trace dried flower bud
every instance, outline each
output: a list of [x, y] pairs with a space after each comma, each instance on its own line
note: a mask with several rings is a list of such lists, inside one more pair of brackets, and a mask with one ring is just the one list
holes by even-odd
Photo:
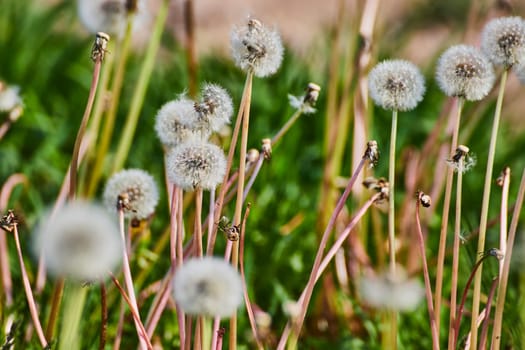
[[205, 142], [186, 142], [172, 149], [168, 154], [166, 164], [168, 177], [170, 181], [185, 190], [193, 190], [198, 187], [207, 190], [214, 190], [223, 180], [226, 169], [226, 159], [223, 150], [217, 146], [213, 144]]
[[123, 210], [126, 216], [130, 218], [144, 219], [150, 216], [154, 211], [159, 199], [159, 195], [156, 184], [152, 176], [146, 172], [140, 169], [127, 169], [114, 174], [108, 181], [105, 188], [103, 197], [105, 205], [112, 211], [119, 210]]
[[173, 293], [176, 301], [184, 312], [191, 315], [218, 316], [223, 318], [232, 316], [240, 305], [243, 299], [241, 278], [236, 270], [228, 263], [222, 259], [213, 257], [206, 257], [202, 258], [196, 258], [187, 260], [182, 266], [177, 269], [173, 284]]
[[274, 74], [278, 69], [281, 64], [284, 50], [279, 33], [274, 29], [269, 29], [256, 19], [249, 19], [246, 26], [234, 28], [231, 34], [231, 43], [232, 55], [235, 61], [236, 65], [245, 71], [253, 71], [254, 75], [258, 77], [265, 77]]
[[271, 139], [267, 138], [266, 138], [262, 140], [262, 150], [264, 158], [268, 160], [271, 159], [272, 155], [272, 150]]
[[379, 152], [378, 148], [377, 141], [373, 140], [367, 142], [367, 148], [365, 152], [364, 156], [370, 163], [370, 167], [372, 167], [376, 166], [379, 160], [380, 153]]
[[104, 56], [107, 51], [107, 46], [110, 39], [109, 35], [103, 32], [97, 32], [96, 34], [95, 41], [92, 48], [91, 55], [91, 59], [95, 62], [102, 61], [104, 58]]
[[420, 191], [418, 191], [417, 195], [420, 203], [423, 207], [427, 208], [431, 206], [432, 201], [430, 196]]
[[489, 60], [477, 49], [473, 47], [465, 45], [457, 45], [451, 47], [442, 54], [438, 62], [436, 72], [436, 78], [441, 89], [447, 96], [461, 97], [471, 101], [475, 101], [480, 100], [488, 94], [493, 87], [495, 78], [493, 67]]
[[488, 22], [484, 28], [481, 37], [481, 49], [494, 65], [501, 66], [505, 68], [509, 68], [514, 66], [518, 66], [525, 63], [525, 21], [520, 17], [505, 17], [494, 19]]
[[254, 163], [259, 160], [260, 153], [257, 149], [253, 148], [249, 150], [248, 151], [246, 157], [246, 162], [249, 163]]
[[423, 98], [425, 90], [425, 84], [424, 79], [418, 68], [413, 63], [403, 60], [386, 60], [375, 66], [369, 73], [369, 89], [371, 97], [377, 105], [385, 109], [390, 110], [406, 111], [414, 109]]

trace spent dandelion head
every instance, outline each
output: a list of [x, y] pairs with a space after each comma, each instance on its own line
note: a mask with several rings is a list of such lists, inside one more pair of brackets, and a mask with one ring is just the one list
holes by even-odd
[[388, 110], [407, 111], [415, 108], [422, 99], [425, 92], [425, 84], [424, 79], [417, 66], [410, 62], [403, 60], [387, 60], [380, 63], [373, 68], [368, 75], [370, 96], [377, 105]]
[[499, 66], [503, 66], [505, 69], [521, 65], [525, 63], [525, 21], [520, 17], [503, 17], [491, 20], [485, 26], [482, 32], [481, 39], [481, 49], [494, 65]]
[[300, 96], [288, 95], [290, 105], [296, 109], [301, 109], [303, 113], [307, 114], [311, 114], [316, 112], [315, 105], [319, 96], [321, 88], [320, 86], [314, 83], [309, 83], [307, 87], [304, 95]]
[[389, 271], [377, 276], [365, 276], [361, 278], [360, 285], [361, 295], [365, 302], [369, 305], [376, 308], [381, 309], [400, 311], [412, 311], [417, 308], [424, 296], [424, 289], [419, 281], [413, 279], [409, 279], [401, 267], [396, 267], [396, 273]]
[[95, 33], [101, 31], [119, 36], [123, 34], [125, 29], [127, 12], [125, 2], [124, 0], [78, 0], [78, 13], [81, 21], [88, 31]]
[[103, 198], [105, 204], [110, 210], [114, 211], [122, 209], [127, 217], [139, 219], [140, 220], [149, 217], [154, 211], [159, 199], [159, 193], [155, 182], [152, 176], [146, 172], [140, 169], [127, 169], [114, 174], [108, 181], [105, 187]]
[[477, 159], [475, 155], [471, 153], [469, 148], [464, 145], [459, 145], [456, 150], [452, 158], [447, 160], [447, 164], [455, 171], [464, 173], [472, 169], [476, 165]]
[[242, 302], [242, 285], [240, 276], [236, 270], [227, 262], [222, 259], [213, 257], [206, 257], [198, 259], [196, 258], [187, 260], [182, 266], [177, 269], [173, 284], [173, 291], [174, 297], [177, 303], [185, 313], [193, 315], [229, 317], [233, 315]]
[[455, 45], [446, 50], [440, 57], [437, 65], [436, 74], [437, 81], [442, 91], [449, 96], [460, 97], [470, 101], [475, 101], [480, 100], [486, 96], [493, 87], [495, 78], [493, 67], [488, 58], [477, 49], [467, 45]]
[[114, 268], [121, 259], [121, 240], [116, 223], [104, 209], [95, 205], [82, 202], [75, 202], [64, 205], [54, 216], [47, 216], [38, 227], [34, 235], [34, 246], [36, 254], [43, 254], [49, 272], [56, 276], [67, 277], [82, 281], [87, 280], [91, 281], [101, 278]]
[[161, 107], [157, 113], [155, 119], [155, 130], [158, 137], [165, 147], [170, 148], [187, 141], [204, 140], [208, 139], [212, 131], [209, 126], [202, 123], [198, 123], [199, 117], [198, 113], [195, 109], [195, 103], [191, 100], [185, 97], [168, 102]]
[[10, 112], [16, 108], [22, 105], [22, 99], [19, 92], [20, 88], [17, 86], [9, 86], [4, 83], [0, 81], [0, 112]]
[[226, 159], [223, 150], [219, 147], [213, 144], [206, 142], [186, 142], [172, 149], [168, 154], [166, 164], [168, 177], [170, 181], [185, 190], [193, 190], [199, 187], [205, 190], [213, 190], [222, 182], [226, 169]]
[[216, 84], [207, 83], [203, 86], [201, 94], [201, 100], [195, 103], [195, 109], [199, 115], [201, 120], [207, 124], [211, 130], [217, 132], [226, 125], [230, 123], [233, 112], [233, 102], [228, 92], [222, 87]]
[[231, 45], [232, 55], [235, 61], [236, 65], [245, 71], [252, 71], [255, 76], [260, 77], [264, 77], [272, 75], [277, 71], [281, 64], [284, 50], [280, 36], [277, 30], [269, 28], [256, 19], [250, 18], [246, 25], [234, 28], [231, 34]]

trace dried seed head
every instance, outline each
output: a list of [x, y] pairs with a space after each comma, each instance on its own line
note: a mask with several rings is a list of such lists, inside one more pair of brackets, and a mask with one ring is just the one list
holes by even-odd
[[217, 132], [222, 129], [225, 125], [229, 124], [233, 113], [233, 103], [229, 93], [219, 85], [207, 83], [202, 89], [202, 96], [200, 102], [195, 103], [195, 109], [198, 113], [200, 117], [199, 123], [203, 123], [213, 131]]
[[144, 219], [150, 216], [154, 211], [159, 199], [159, 195], [156, 184], [152, 176], [146, 172], [140, 169], [127, 169], [114, 174], [108, 181], [105, 188], [103, 197], [105, 205], [112, 211], [118, 210], [122, 209], [127, 217], [131, 218]]
[[284, 50], [279, 33], [275, 29], [271, 29], [265, 26], [259, 21], [253, 18], [248, 20], [247, 25], [234, 28], [231, 34], [231, 45], [232, 55], [235, 61], [236, 65], [245, 71], [253, 71], [254, 75], [260, 77], [270, 76], [276, 72], [281, 64]]
[[168, 153], [167, 160], [167, 173], [170, 181], [185, 190], [193, 190], [198, 187], [207, 190], [213, 190], [222, 182], [226, 169], [226, 159], [222, 149], [215, 145], [205, 142], [186, 142], [174, 148]]
[[420, 191], [419, 190], [417, 194], [418, 198], [418, 199], [421, 205], [426, 208], [430, 207], [432, 202], [430, 196]]
[[436, 72], [436, 78], [441, 89], [448, 96], [460, 97], [472, 101], [480, 100], [488, 94], [493, 87], [495, 78], [493, 67], [489, 60], [477, 49], [473, 47], [465, 45], [457, 45], [449, 48], [442, 54], [438, 62]]
[[376, 166], [379, 160], [380, 153], [379, 152], [377, 142], [374, 140], [372, 140], [367, 142], [367, 148], [365, 152], [364, 156], [369, 162], [369, 166], [372, 167]]
[[412, 279], [408, 279], [400, 267], [396, 267], [396, 274], [394, 275], [390, 272], [386, 272], [378, 276], [372, 276], [362, 277], [360, 285], [361, 295], [364, 301], [371, 306], [380, 309], [402, 311], [414, 311], [424, 297], [424, 290], [419, 281]]
[[422, 99], [425, 91], [425, 84], [424, 79], [418, 68], [413, 63], [403, 60], [386, 60], [375, 66], [370, 72], [368, 78], [370, 95], [376, 105], [388, 110], [408, 111], [415, 108]]
[[18, 107], [22, 107], [22, 100], [19, 94], [20, 87], [16, 86], [8, 86], [0, 81], [0, 112], [9, 112], [13, 110]]
[[182, 266], [177, 269], [173, 284], [173, 291], [175, 300], [184, 312], [191, 315], [218, 316], [223, 318], [232, 316], [240, 305], [243, 299], [241, 279], [237, 271], [228, 263], [222, 259], [213, 257], [198, 258], [188, 259]]
[[447, 164], [454, 169], [455, 172], [460, 171], [464, 173], [468, 171], [474, 167], [477, 161], [476, 155], [470, 153], [470, 149], [464, 145], [459, 145], [456, 150], [455, 154], [451, 159], [447, 160]]
[[34, 245], [35, 253], [44, 255], [46, 266], [51, 274], [58, 276], [69, 277], [79, 281], [86, 280], [92, 281], [107, 276], [107, 272], [112, 270], [121, 260], [122, 243], [116, 224], [104, 209], [95, 205], [81, 202], [73, 202], [66, 205], [52, 217], [47, 215], [38, 227], [34, 235]]
[[258, 150], [256, 149], [251, 149], [247, 152], [246, 161], [248, 163], [255, 163], [259, 158], [260, 154]]
[[104, 58], [104, 56], [107, 51], [107, 46], [110, 39], [109, 35], [103, 32], [97, 32], [91, 54], [91, 57], [94, 62], [102, 61]]
[[196, 111], [194, 102], [187, 98], [182, 97], [178, 99], [167, 103], [162, 106], [157, 113], [155, 123], [155, 129], [158, 137], [164, 146], [170, 148], [188, 141], [203, 141], [208, 139], [211, 134], [211, 129], [208, 124], [198, 122], [200, 119], [198, 112]]
[[306, 114], [310, 114], [316, 112], [315, 105], [319, 96], [319, 93], [321, 89], [320, 86], [314, 83], [309, 83], [303, 96], [298, 96], [288, 95], [290, 105], [296, 109], [301, 109], [302, 113]]
[[525, 21], [520, 17], [503, 17], [491, 20], [484, 27], [481, 37], [481, 49], [494, 65], [501, 66], [508, 68], [521, 65], [525, 63]]
[[270, 160], [272, 156], [272, 150], [271, 139], [267, 138], [263, 139], [262, 140], [262, 149], [263, 155], [265, 159]]

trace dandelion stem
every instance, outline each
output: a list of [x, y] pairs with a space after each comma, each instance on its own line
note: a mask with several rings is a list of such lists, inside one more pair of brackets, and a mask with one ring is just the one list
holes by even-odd
[[[496, 107], [492, 129], [488, 155], [483, 194], [482, 207], [479, 233], [477, 251], [480, 252], [484, 251], [489, 207], [493, 167], [495, 155], [497, 137], [506, 83], [508, 72], [508, 68], [502, 72], [499, 92]], [[470, 350], [475, 350], [477, 346], [477, 320], [479, 312], [479, 308], [481, 288], [482, 264], [475, 275], [472, 308], [471, 330], [472, 336], [471, 340]]]
[[202, 212], [203, 192], [202, 188], [197, 188], [195, 192], [196, 192], [195, 199], [195, 242], [196, 246], [195, 247], [196, 254], [199, 258], [203, 256], [203, 248], [202, 225]]
[[101, 309], [101, 325], [99, 346], [99, 350], [104, 350], [106, 342], [107, 331], [108, 317], [107, 300], [107, 296], [105, 284], [102, 279], [99, 284], [100, 286]]
[[271, 140], [271, 144], [272, 146], [279, 142], [287, 131], [289, 130], [302, 114], [304, 108], [300, 107], [294, 113], [289, 119]]
[[464, 162], [464, 157], [462, 156], [458, 162], [457, 181], [456, 188], [455, 221], [453, 245], [453, 251], [452, 274], [451, 280], [450, 303], [449, 339], [448, 344], [449, 349], [453, 349], [453, 343], [456, 338], [454, 324], [457, 311], [457, 289], [458, 283], [459, 263], [461, 224], [462, 200], [462, 185]]
[[81, 317], [87, 294], [87, 288], [75, 283], [70, 283], [65, 293], [64, 312], [58, 348], [60, 350], [75, 350], [80, 349], [80, 343], [81, 339], [79, 329]]
[[99, 79], [103, 56], [103, 54], [97, 59], [95, 59], [92, 80], [87, 103], [77, 135], [74, 146], [73, 154], [71, 160], [70, 175], [69, 200], [73, 200], [75, 197], [76, 191], [79, 156], [81, 143], [85, 133], [95, 98]]
[[418, 236], [419, 246], [421, 256], [423, 265], [423, 271], [425, 286], [426, 297], [431, 329], [432, 337], [433, 350], [440, 350], [439, 339], [439, 334], [437, 331], [436, 319], [436, 315], [433, 308], [433, 301], [432, 292], [428, 267], [425, 250], [425, 244], [421, 226], [419, 210], [420, 210], [420, 206], [421, 192], [418, 196], [416, 207], [416, 227]]
[[154, 29], [150, 39], [146, 54], [141, 69], [140, 75], [133, 94], [131, 98], [131, 104], [122, 135], [120, 139], [113, 165], [112, 173], [119, 171], [123, 166], [129, 152], [137, 124], [140, 111], [143, 104], [145, 95], [149, 80], [155, 64], [155, 58], [160, 46], [160, 41], [167, 15], [170, 1], [163, 0], [157, 14]]
[[22, 252], [19, 237], [18, 231], [16, 222], [13, 227], [14, 238], [21, 270], [23, 284], [32, 320], [40, 342], [41, 346], [44, 348], [48, 346], [48, 343], [44, 334], [42, 326], [39, 319], [38, 314], [37, 307], [34, 299], [26, 269], [24, 264]]
[[485, 308], [485, 315], [483, 323], [482, 330], [480, 335], [479, 348], [477, 348], [481, 350], [486, 348], [487, 339], [490, 316], [494, 294], [495, 294], [496, 288], [498, 286], [499, 276], [493, 277], [493, 279], [489, 293], [487, 297], [487, 300]]
[[[448, 220], [451, 200], [453, 177], [454, 172], [452, 167], [447, 167], [447, 174], [446, 179], [444, 201], [442, 213], [442, 217], [437, 262], [435, 289], [435, 305], [436, 323], [438, 334], [440, 329], [441, 311], [443, 276], [444, 265], [448, 224]], [[457, 110], [451, 142], [450, 156], [451, 158], [454, 154], [458, 145], [460, 121], [464, 102], [463, 98], [458, 98], [456, 106]]]
[[491, 350], [499, 350], [501, 341], [501, 332], [503, 313], [505, 302], [507, 286], [514, 243], [523, 201], [525, 196], [525, 169], [524, 169], [521, 180], [517, 198], [509, 230], [509, 235], [507, 243], [507, 249], [505, 253], [503, 268], [500, 279], [497, 294], [497, 301], [494, 319], [494, 324], [493, 328]]
[[49, 315], [45, 334], [47, 339], [52, 339], [53, 337], [57, 321], [64, 289], [65, 280], [60, 276], [55, 282], [53, 291], [52, 296], [51, 307]]

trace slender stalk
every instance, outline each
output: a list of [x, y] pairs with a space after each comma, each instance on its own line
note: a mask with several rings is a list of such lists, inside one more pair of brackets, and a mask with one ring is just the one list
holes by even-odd
[[64, 289], [65, 282], [64, 278], [60, 277], [55, 281], [53, 292], [52, 295], [51, 308], [49, 313], [48, 320], [45, 333], [47, 339], [53, 339], [53, 337], [56, 326], [57, 321]]
[[493, 277], [493, 279], [489, 293], [487, 298], [487, 302], [485, 308], [485, 315], [481, 332], [480, 337], [479, 345], [478, 350], [482, 350], [486, 349], [487, 338], [491, 311], [492, 307], [493, 298], [497, 287], [498, 286], [499, 276]]
[[21, 271], [24, 290], [28, 303], [29, 309], [34, 326], [41, 345], [44, 348], [48, 346], [48, 343], [44, 334], [43, 329], [38, 316], [38, 312], [36, 304], [34, 299], [26, 269], [24, 264], [22, 252], [19, 237], [17, 226], [17, 223], [13, 223], [13, 230], [16, 248]]
[[196, 193], [195, 198], [195, 241], [194, 241], [196, 253], [198, 257], [203, 257], [203, 247], [202, 224], [202, 210], [203, 192], [202, 188], [197, 188], [195, 192]]
[[104, 350], [105, 348], [107, 332], [108, 317], [107, 300], [107, 295], [106, 290], [105, 283], [102, 279], [99, 284], [100, 286], [101, 309], [101, 325], [99, 346], [99, 350]]
[[[484, 251], [489, 207], [493, 167], [495, 155], [497, 137], [506, 83], [508, 72], [508, 70], [504, 70], [501, 77], [500, 88], [497, 101], [493, 124], [491, 134], [486, 171], [483, 195], [481, 216], [477, 250], [479, 252]], [[470, 350], [475, 350], [477, 346], [477, 320], [479, 312], [479, 308], [481, 289], [482, 264], [475, 275], [472, 308], [471, 330], [472, 338]]]
[[455, 225], [454, 230], [453, 255], [451, 284], [450, 301], [450, 316], [448, 345], [449, 349], [453, 349], [454, 338], [456, 339], [455, 329], [454, 325], [457, 312], [457, 291], [458, 281], [459, 263], [460, 237], [461, 229], [462, 183], [463, 175], [464, 157], [462, 156], [458, 162], [457, 180], [456, 189]]
[[[322, 261], [322, 257], [330, 235], [335, 225], [336, 220], [344, 206], [347, 199], [359, 174], [366, 163], [366, 159], [364, 156], [356, 170], [349, 181], [334, 210], [326, 228], [322, 236], [316, 255], [309, 279], [306, 285], [304, 292], [305, 296], [303, 301], [301, 304], [301, 310], [294, 325], [292, 331], [295, 335], [299, 334], [305, 319], [307, 308], [312, 295], [315, 282]], [[287, 340], [287, 335], [283, 333], [279, 344], [285, 344]], [[288, 322], [287, 327], [290, 326]]]
[[155, 25], [143, 63], [138, 81], [131, 99], [131, 105], [127, 117], [123, 132], [120, 138], [119, 144], [117, 149], [112, 171], [114, 173], [121, 169], [128, 155], [136, 128], [140, 111], [143, 104], [148, 83], [155, 64], [155, 58], [160, 45], [160, 41], [166, 20], [170, 1], [163, 0], [156, 17]]
[[197, 93], [197, 63], [195, 31], [195, 22], [194, 7], [193, 0], [184, 0], [184, 25], [186, 37], [186, 49], [187, 65], [189, 81], [189, 94], [191, 97], [195, 97]]
[[283, 126], [274, 136], [271, 140], [271, 144], [272, 146], [278, 143], [286, 133], [289, 130], [302, 114], [303, 110], [302, 108], [298, 108], [290, 118]]
[[[502, 173], [502, 196], [501, 200], [500, 221], [500, 252], [505, 255], [507, 248], [507, 239], [508, 229], [507, 225], [508, 207], [508, 202], [510, 182], [510, 167], [505, 167]], [[503, 271], [504, 261], [502, 258], [499, 265], [499, 273], [501, 277]]]
[[253, 185], [262, 167], [265, 158], [263, 154], [260, 154], [256, 164], [248, 182], [244, 190], [243, 197], [243, 201], [245, 201], [249, 192]]
[[494, 319], [494, 324], [493, 328], [491, 350], [499, 350], [501, 343], [501, 333], [503, 314], [505, 302], [510, 266], [514, 244], [517, 229], [522, 206], [525, 195], [525, 169], [524, 169], [521, 180], [515, 207], [514, 208], [513, 214], [509, 230], [509, 235], [507, 243], [507, 249], [505, 253], [502, 273], [499, 282], [496, 307]]
[[207, 247], [210, 246], [211, 242], [211, 234], [213, 230], [213, 226], [214, 224], [213, 219], [215, 216], [215, 189], [214, 189], [210, 191], [209, 207], [209, 211], [207, 219], [208, 228]]
[[85, 133], [91, 112], [95, 98], [99, 79], [103, 56], [103, 54], [98, 56], [98, 59], [95, 59], [92, 81], [87, 103], [77, 135], [74, 146], [71, 162], [70, 175], [69, 200], [73, 200], [75, 198], [77, 181], [78, 166], [80, 147], [83, 137]]
[[113, 346], [113, 350], [119, 350], [122, 337], [123, 329], [124, 325], [125, 309], [125, 303], [123, 299], [122, 299], [120, 304], [119, 313], [119, 318], [117, 324], [115, 339]]
[[[443, 206], [438, 253], [436, 273], [435, 292], [435, 302], [436, 324], [439, 335], [440, 328], [442, 295], [443, 275], [446, 246], [446, 242], [448, 227], [448, 221], [450, 206], [454, 171], [451, 167], [447, 167], [444, 201]], [[457, 112], [455, 120], [451, 143], [450, 154], [451, 158], [454, 154], [458, 145], [461, 116], [464, 104], [464, 99], [458, 97], [457, 102]]]
[[108, 110], [105, 115], [103, 128], [97, 150], [92, 172], [90, 176], [90, 181], [87, 189], [87, 193], [89, 197], [94, 195], [101, 177], [104, 163], [112, 138], [118, 108], [126, 69], [126, 65], [130, 50], [131, 45], [133, 21], [135, 15], [132, 11], [127, 17], [126, 29], [123, 41], [119, 47], [119, 56], [112, 80], [111, 91], [111, 97]]
[[[236, 203], [233, 221], [233, 225], [240, 225], [242, 212], [245, 180], [245, 172], [246, 160], [248, 137], [251, 101], [253, 72], [250, 71], [247, 73], [249, 82], [248, 85], [249, 88], [246, 92], [246, 98], [244, 106], [244, 110], [242, 116], [241, 141], [240, 148], [238, 177], [237, 188], [237, 194]], [[237, 350], [237, 315], [233, 314], [230, 320], [229, 345], [230, 350]], [[239, 252], [239, 245], [238, 241], [233, 242], [231, 262], [234, 268], [238, 268]]]
[[84, 287], [76, 283], [70, 283], [66, 291], [65, 296], [63, 320], [59, 340], [58, 350], [76, 350], [80, 349], [81, 341], [80, 331], [79, 329], [81, 317], [87, 294], [87, 288]]
[[141, 349], [147, 349], [147, 337], [145, 331], [141, 336], [141, 331], [144, 327], [141, 321], [133, 284], [130, 267], [127, 248], [127, 241], [126, 236], [124, 230], [124, 213], [121, 208], [119, 211], [119, 226], [121, 237], [123, 244], [123, 248], [122, 252], [123, 256], [123, 271], [126, 288], [129, 295], [130, 304], [130, 308], [133, 313], [137, 315], [137, 318], [134, 318], [134, 321], [138, 336]]
[[439, 339], [439, 334], [437, 331], [436, 319], [436, 315], [433, 308], [433, 301], [432, 292], [428, 267], [425, 250], [425, 244], [421, 226], [419, 210], [420, 210], [420, 201], [422, 193], [421, 192], [418, 196], [416, 207], [416, 226], [418, 235], [419, 247], [423, 265], [423, 272], [425, 285], [426, 299], [430, 322], [432, 337], [432, 346], [433, 350], [440, 350]]

